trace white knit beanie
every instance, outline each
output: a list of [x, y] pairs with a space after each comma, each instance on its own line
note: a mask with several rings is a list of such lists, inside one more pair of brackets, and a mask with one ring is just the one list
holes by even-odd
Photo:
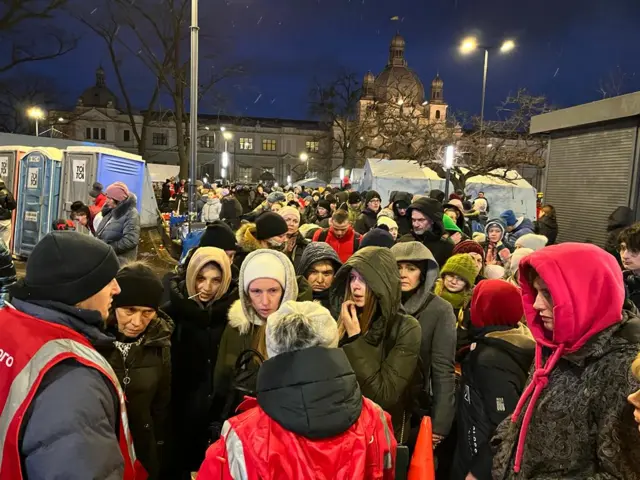
[[519, 264], [523, 258], [535, 252], [533, 249], [527, 248], [517, 248], [512, 254], [510, 258], [510, 274], [512, 275], [516, 273], [519, 267]]
[[486, 265], [483, 271], [484, 277], [487, 279], [503, 279], [505, 275], [505, 270], [503, 266], [497, 265]]
[[272, 358], [283, 353], [296, 351], [317, 346], [329, 348], [337, 348], [339, 340], [337, 324], [328, 310], [318, 303], [312, 302], [303, 302], [287, 301], [281, 305], [279, 309], [268, 317], [266, 332], [266, 345], [268, 356]]
[[384, 216], [380, 217], [380, 215], [377, 220], [377, 225], [385, 225], [390, 229], [394, 228], [398, 230], [398, 225], [396, 221], [394, 219]]
[[298, 220], [299, 222], [300, 220], [300, 212], [295, 208], [291, 206], [284, 206], [279, 212], [278, 210], [278, 214], [284, 218], [289, 215], [295, 216]]
[[532, 249], [533, 251], [537, 251], [543, 248], [547, 245], [548, 241], [547, 237], [543, 235], [527, 234], [522, 236], [516, 240], [515, 245], [517, 247]]
[[252, 257], [245, 260], [243, 275], [243, 286], [245, 293], [248, 289], [253, 280], [266, 278], [276, 280], [282, 286], [283, 290], [286, 288], [286, 270], [280, 258], [267, 249], [255, 251]]

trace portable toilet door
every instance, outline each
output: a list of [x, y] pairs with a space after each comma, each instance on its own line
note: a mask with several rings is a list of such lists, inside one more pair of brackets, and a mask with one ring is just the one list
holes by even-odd
[[[93, 199], [88, 195], [91, 189], [96, 180], [97, 166], [97, 154], [84, 151], [77, 151], [66, 149], [64, 152], [62, 188], [60, 206], [60, 218], [69, 218], [71, 213], [71, 206], [74, 201], [81, 201], [87, 205], [92, 205]], [[86, 150], [87, 146], [82, 148]]]
[[[23, 156], [34, 148], [26, 146], [0, 146], [0, 177], [17, 200], [19, 194], [18, 186], [19, 182], [19, 163]], [[12, 227], [11, 238], [9, 248], [11, 253], [15, 252], [13, 248], [15, 239], [16, 213], [16, 208], [12, 213]]]
[[[63, 200], [65, 204], [84, 198], [83, 196], [75, 197], [67, 196], [81, 185], [81, 178], [76, 175], [80, 166], [85, 165], [86, 177], [84, 181], [86, 192], [85, 196], [88, 197], [88, 192], [95, 181], [100, 182], [106, 189], [111, 183], [122, 182], [126, 184], [129, 190], [135, 194], [138, 200], [138, 210], [141, 211], [141, 203], [143, 195], [145, 163], [141, 156], [112, 148], [98, 147], [73, 146], [67, 148], [65, 152], [67, 165], [64, 169], [68, 170], [73, 168], [73, 159], [76, 159], [76, 168], [73, 179], [65, 177], [65, 187], [70, 189], [64, 192]], [[73, 183], [74, 179], [78, 186], [66, 187], [68, 182]], [[69, 166], [69, 160], [71, 160], [71, 166]]]
[[54, 148], [38, 148], [26, 154], [20, 161], [19, 195], [17, 199], [17, 208], [14, 250], [17, 255], [28, 256], [41, 238], [51, 231], [53, 223], [57, 216], [60, 193], [62, 162], [62, 151]]

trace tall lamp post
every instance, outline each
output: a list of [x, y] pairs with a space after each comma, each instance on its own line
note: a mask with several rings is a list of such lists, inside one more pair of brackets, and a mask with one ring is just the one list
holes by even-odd
[[27, 111], [27, 116], [35, 121], [35, 136], [39, 136], [39, 121], [44, 119], [45, 117], [44, 111], [38, 107], [30, 107]]
[[301, 161], [305, 162], [305, 177], [303, 178], [306, 178], [309, 171], [309, 166], [308, 162], [309, 158], [308, 154], [305, 152], [304, 152], [300, 154], [299, 157]]
[[195, 218], [197, 211], [195, 197], [195, 185], [197, 164], [198, 142], [198, 109], [199, 81], [198, 72], [199, 50], [198, 2], [198, 0], [192, 0], [191, 5], [191, 21], [190, 32], [191, 46], [190, 66], [191, 70], [190, 75], [190, 140], [189, 187], [189, 225], [191, 231], [191, 221]]
[[233, 135], [230, 131], [223, 130], [224, 146], [224, 150], [221, 156], [222, 159], [221, 164], [221, 178], [226, 179], [229, 166], [229, 161], [228, 142], [233, 139]]
[[[478, 45], [478, 40], [474, 37], [466, 37], [460, 45], [460, 52], [464, 55], [470, 54], [474, 52], [478, 49], [484, 49], [484, 55], [483, 82], [482, 93], [480, 123], [481, 130], [483, 129], [486, 89], [488, 65], [489, 51], [495, 48], [494, 46], [486, 46]], [[511, 51], [515, 48], [515, 42], [512, 40], [505, 40], [499, 48], [500, 53], [507, 53]]]
[[448, 200], [449, 196], [450, 173], [454, 163], [455, 149], [454, 145], [450, 145], [445, 148], [444, 167], [446, 173], [445, 178], [445, 200]]

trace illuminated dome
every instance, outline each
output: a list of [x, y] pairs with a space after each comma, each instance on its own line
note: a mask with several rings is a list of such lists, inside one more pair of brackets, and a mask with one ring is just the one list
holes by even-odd
[[407, 63], [404, 57], [405, 41], [400, 34], [396, 34], [391, 41], [389, 59], [388, 63], [384, 70], [379, 74], [375, 81], [375, 92], [376, 98], [380, 101], [406, 103], [422, 104], [424, 100], [424, 86], [415, 72], [408, 68]]

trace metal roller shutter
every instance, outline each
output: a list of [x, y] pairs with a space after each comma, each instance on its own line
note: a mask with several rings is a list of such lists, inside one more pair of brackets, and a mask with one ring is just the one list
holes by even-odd
[[636, 135], [636, 126], [626, 128], [608, 129], [602, 128], [551, 139], [544, 201], [556, 207], [559, 230], [558, 242], [591, 242], [601, 246], [605, 245], [607, 219], [616, 207], [629, 205], [629, 195]]

